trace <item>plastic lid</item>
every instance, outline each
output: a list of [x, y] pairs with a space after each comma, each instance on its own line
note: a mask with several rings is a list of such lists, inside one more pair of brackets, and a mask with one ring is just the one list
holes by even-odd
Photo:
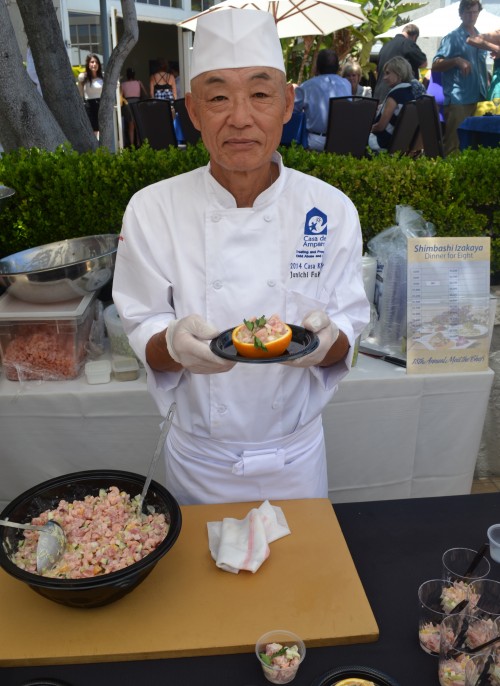
[[113, 357], [112, 362], [112, 366], [113, 372], [117, 373], [131, 371], [139, 371], [139, 366], [138, 362], [136, 358], [128, 357]]
[[6, 293], [0, 296], [0, 320], [24, 320], [29, 319], [33, 320], [56, 319], [60, 320], [65, 319], [71, 319], [81, 316], [96, 296], [96, 293], [91, 293], [80, 298], [73, 300], [56, 303], [43, 303], [35, 304], [22, 301]]

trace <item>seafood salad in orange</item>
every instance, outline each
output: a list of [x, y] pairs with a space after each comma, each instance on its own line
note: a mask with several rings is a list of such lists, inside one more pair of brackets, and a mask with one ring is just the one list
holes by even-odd
[[253, 317], [249, 320], [244, 319], [242, 324], [235, 328], [232, 333], [232, 341], [238, 353], [243, 356], [256, 358], [261, 357], [275, 357], [284, 353], [288, 346], [292, 338], [292, 330], [287, 324], [283, 322], [277, 314], [274, 314], [267, 319], [264, 315], [260, 317]]

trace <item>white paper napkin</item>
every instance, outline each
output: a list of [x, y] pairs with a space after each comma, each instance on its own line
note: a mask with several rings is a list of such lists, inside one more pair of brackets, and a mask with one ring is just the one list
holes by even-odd
[[255, 573], [270, 554], [269, 543], [291, 533], [281, 508], [271, 505], [267, 499], [257, 508], [252, 508], [244, 519], [224, 518], [222, 522], [207, 522], [210, 552], [218, 567], [226, 571], [237, 574], [241, 570], [246, 570]]

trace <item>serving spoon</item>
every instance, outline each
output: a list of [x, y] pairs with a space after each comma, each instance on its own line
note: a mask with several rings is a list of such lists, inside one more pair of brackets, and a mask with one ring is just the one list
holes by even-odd
[[6, 520], [0, 519], [0, 525], [14, 528], [39, 531], [40, 533], [37, 546], [37, 572], [41, 575], [55, 566], [64, 553], [66, 546], [66, 538], [63, 528], [56, 522], [51, 520], [44, 525], [22, 524]]
[[147, 475], [138, 503], [138, 509], [139, 515], [142, 515], [143, 504], [153, 476], [159, 456], [161, 455], [166, 438], [171, 426], [177, 404], [173, 401], [170, 406], [163, 425], [158, 441]]

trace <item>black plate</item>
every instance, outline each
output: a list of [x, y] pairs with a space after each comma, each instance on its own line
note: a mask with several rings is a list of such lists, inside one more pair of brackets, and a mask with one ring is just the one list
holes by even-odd
[[225, 330], [217, 337], [211, 341], [210, 348], [214, 354], [226, 359], [238, 362], [257, 364], [273, 363], [294, 360], [312, 352], [319, 346], [319, 339], [316, 334], [299, 326], [289, 324], [292, 331], [292, 339], [286, 351], [280, 356], [269, 358], [247, 358], [238, 354], [232, 342], [232, 332], [235, 327]]
[[374, 682], [378, 686], [399, 686], [399, 684], [391, 677], [377, 670], [370, 667], [356, 666], [348, 666], [332, 669], [313, 681], [310, 686], [335, 686], [335, 684], [343, 679], [352, 678], [359, 678]]

